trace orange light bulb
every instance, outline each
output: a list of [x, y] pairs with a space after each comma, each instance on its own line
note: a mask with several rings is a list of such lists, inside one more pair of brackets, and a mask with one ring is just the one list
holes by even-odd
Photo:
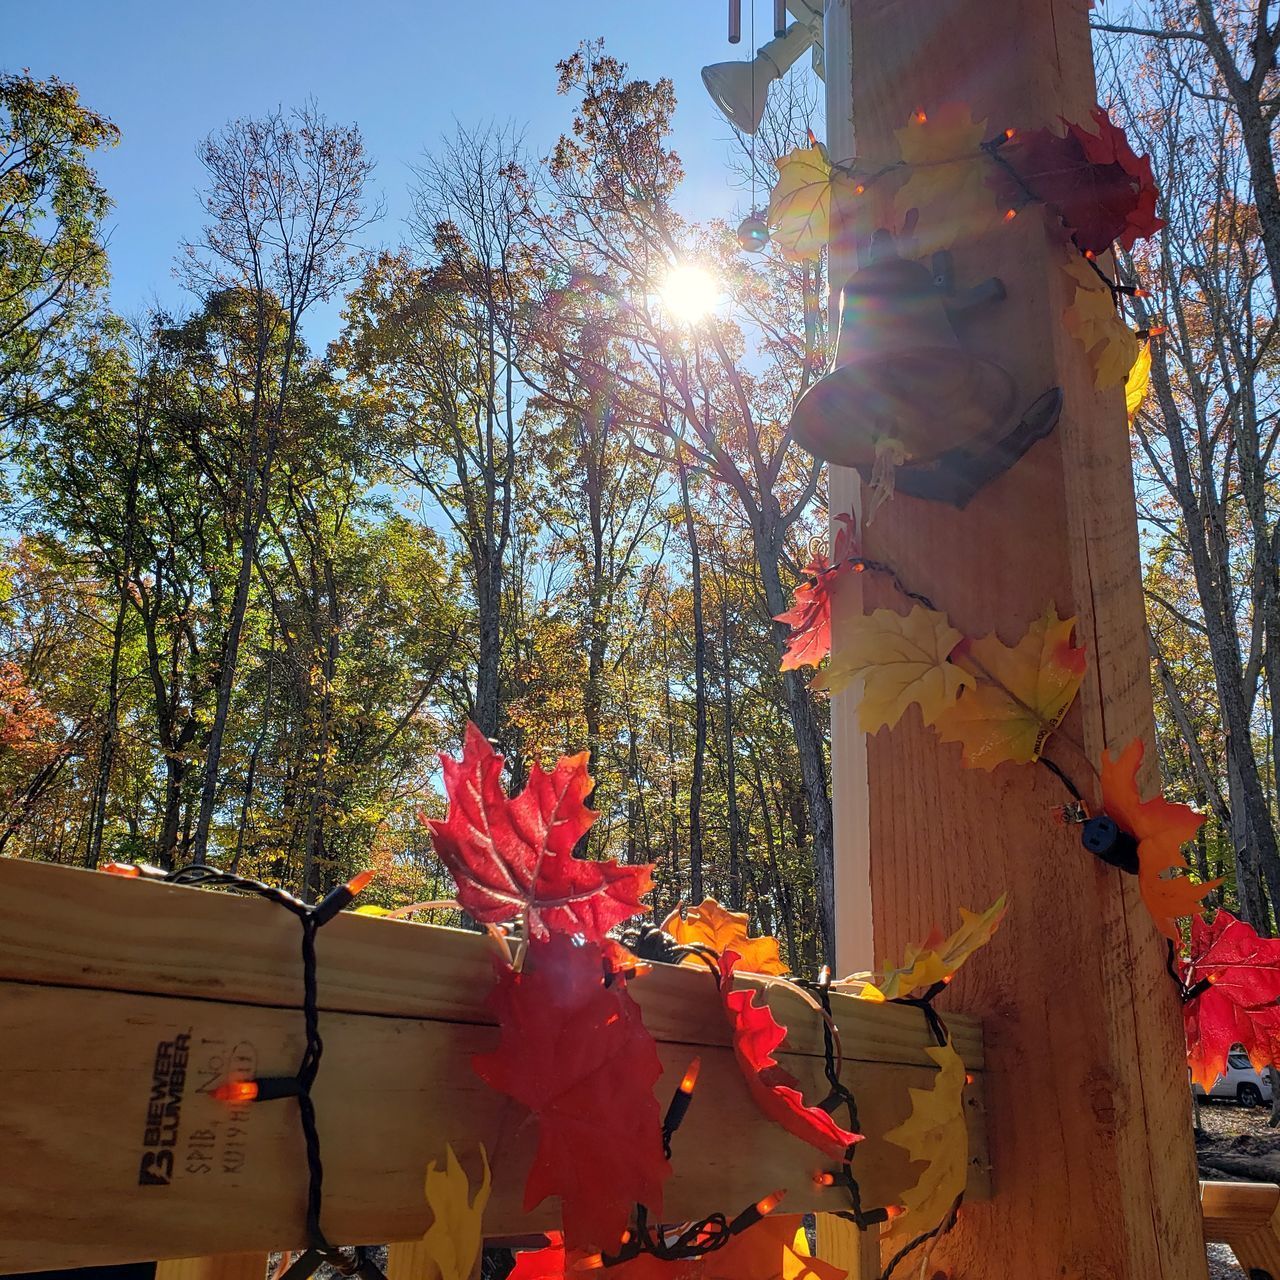
[[814, 1181], [818, 1185], [824, 1187], [830, 1187], [834, 1185], [836, 1180], [834, 1174], [830, 1172], [820, 1172], [815, 1175]]
[[974, 1076], [970, 1073], [966, 1073], [965, 1077], [965, 1081], [966, 1085], [970, 1085], [974, 1083]]
[[1012, 140], [1016, 135], [1016, 130], [1012, 128], [1007, 128], [1004, 132], [1004, 136], [1006, 140]]
[[241, 1104], [253, 1101], [258, 1097], [259, 1087], [256, 1080], [246, 1080], [244, 1081], [226, 1081], [211, 1090], [211, 1096], [219, 1101], [234, 1104]]
[[679, 1087], [680, 1093], [691, 1094], [694, 1090], [700, 1071], [700, 1057], [695, 1057], [689, 1065]]
[[917, 123], [922, 124], [927, 123], [928, 118], [926, 112], [922, 109], [916, 111], [914, 118]]
[[375, 877], [376, 873], [374, 869], [370, 868], [358, 873], [347, 882], [345, 888], [353, 895], [357, 895], [364, 890]]
[[778, 1190], [764, 1197], [756, 1203], [755, 1208], [762, 1215], [769, 1215], [781, 1202], [786, 1194], [785, 1190]]
[[1013, 208], [1009, 208], [1004, 215], [1004, 219], [1006, 222], [1011, 221], [1017, 216], [1017, 210]]
[[885, 1208], [886, 1220], [892, 1220], [900, 1216], [904, 1211], [904, 1207], [900, 1205], [890, 1205]]

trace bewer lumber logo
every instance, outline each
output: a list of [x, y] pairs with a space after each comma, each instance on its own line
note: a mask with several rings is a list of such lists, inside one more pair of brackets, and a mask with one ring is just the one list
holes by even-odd
[[189, 1031], [158, 1043], [155, 1056], [146, 1116], [138, 1181], [140, 1186], [166, 1186], [170, 1184], [174, 1169], [174, 1152], [178, 1139], [191, 1036]]

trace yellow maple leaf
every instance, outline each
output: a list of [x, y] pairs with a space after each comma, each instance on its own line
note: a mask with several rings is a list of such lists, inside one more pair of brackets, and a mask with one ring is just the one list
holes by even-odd
[[944, 708], [954, 702], [963, 686], [973, 682], [967, 673], [946, 659], [963, 637], [942, 613], [917, 605], [906, 616], [886, 608], [878, 609], [851, 628], [825, 670], [812, 680], [812, 687], [837, 692], [861, 677], [864, 685], [858, 713], [862, 729], [870, 734], [883, 726], [893, 727], [911, 703], [919, 703], [925, 724], [932, 724]]
[[772, 230], [772, 239], [787, 260], [817, 259], [827, 244], [830, 232], [832, 189], [832, 169], [825, 147], [815, 142], [812, 146], [793, 150], [776, 162], [779, 174], [770, 196], [768, 220]]
[[967, 642], [954, 652], [953, 659], [976, 677], [976, 681], [939, 715], [935, 727], [944, 742], [961, 742], [965, 766], [992, 769], [1004, 762], [1029, 763], [1039, 758], [1046, 741], [1062, 719], [1078, 691], [1085, 671], [1085, 649], [1071, 644], [1076, 618], [1060, 619], [1051, 605], [1014, 647], [1005, 646], [994, 634]]
[[989, 907], [979, 914], [960, 907], [961, 926], [944, 940], [937, 928], [921, 945], [907, 945], [903, 967], [888, 969], [877, 986], [885, 999], [894, 999], [950, 978], [973, 953], [989, 942], [1005, 916], [1007, 909], [1007, 895], [1003, 894]]
[[491, 1187], [490, 1171], [484, 1147], [479, 1148], [482, 1167], [481, 1181], [472, 1198], [469, 1180], [451, 1145], [447, 1145], [443, 1167], [435, 1160], [428, 1169], [425, 1181], [425, 1196], [434, 1219], [422, 1240], [439, 1271], [439, 1280], [468, 1280], [482, 1246], [482, 1222]]
[[1144, 342], [1133, 365], [1129, 371], [1125, 381], [1126, 408], [1128, 420], [1132, 422], [1139, 412], [1149, 390], [1151, 366], [1151, 348], [1149, 340]]
[[990, 162], [980, 148], [986, 134], [986, 120], [974, 120], [966, 106], [949, 103], [927, 113], [917, 112], [895, 135], [909, 176], [894, 198], [894, 207], [900, 222], [913, 207], [919, 211], [918, 237], [920, 251], [934, 251], [986, 230], [996, 222], [996, 198], [989, 184]]
[[1122, 384], [1139, 355], [1139, 341], [1117, 312], [1110, 289], [1087, 259], [1072, 251], [1062, 269], [1070, 282], [1068, 287], [1069, 299], [1064, 316], [1064, 326], [1084, 346], [1094, 377], [1094, 385], [1100, 389]]
[[906, 1149], [913, 1160], [928, 1162], [916, 1184], [901, 1197], [905, 1212], [892, 1220], [888, 1237], [891, 1242], [909, 1240], [944, 1225], [967, 1182], [968, 1137], [963, 1108], [965, 1065], [948, 1040], [946, 1045], [925, 1050], [940, 1068], [931, 1089], [911, 1088], [912, 1110], [907, 1120], [885, 1134], [886, 1140]]
[[[778, 941], [771, 936], [750, 937], [748, 914], [730, 911], [713, 899], [707, 898], [699, 906], [673, 910], [660, 927], [679, 944], [704, 944], [722, 954], [732, 949], [740, 956], [739, 971], [777, 975], [788, 973], [788, 967], [780, 958]], [[696, 957], [685, 957], [684, 964], [702, 964]]]

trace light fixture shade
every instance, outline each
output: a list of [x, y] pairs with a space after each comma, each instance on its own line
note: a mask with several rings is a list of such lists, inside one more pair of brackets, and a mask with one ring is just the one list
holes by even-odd
[[814, 42], [813, 33], [807, 25], [795, 21], [787, 30], [786, 34], [770, 41], [759, 50], [752, 62], [736, 61], [721, 62], [704, 67], [701, 73], [704, 84], [713, 101], [733, 126], [749, 136], [756, 132], [763, 116], [769, 85], [784, 74]]
[[768, 86], [776, 76], [772, 73], [772, 66], [762, 67], [757, 57], [754, 62], [728, 61], [710, 65], [703, 68], [701, 73], [704, 84], [713, 101], [730, 123], [744, 134], [753, 135], [759, 127], [766, 102]]

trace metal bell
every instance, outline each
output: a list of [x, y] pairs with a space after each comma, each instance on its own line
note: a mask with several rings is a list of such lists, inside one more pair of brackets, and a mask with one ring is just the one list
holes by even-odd
[[899, 256], [890, 233], [879, 230], [872, 240], [868, 264], [859, 269], [842, 289], [836, 354], [831, 370], [803, 394], [794, 409], [790, 427], [795, 439], [818, 459], [844, 466], [871, 468], [886, 449], [906, 463], [927, 461], [1002, 427], [1013, 405], [1015, 386], [1011, 375], [998, 364], [964, 350], [952, 324], [952, 314], [1005, 297], [1001, 282], [993, 278], [959, 296], [952, 292], [948, 257], [936, 255], [933, 268]]
[[752, 213], [739, 224], [736, 235], [739, 245], [745, 252], [761, 252], [767, 247], [770, 240], [770, 233], [767, 221], [756, 213]]

